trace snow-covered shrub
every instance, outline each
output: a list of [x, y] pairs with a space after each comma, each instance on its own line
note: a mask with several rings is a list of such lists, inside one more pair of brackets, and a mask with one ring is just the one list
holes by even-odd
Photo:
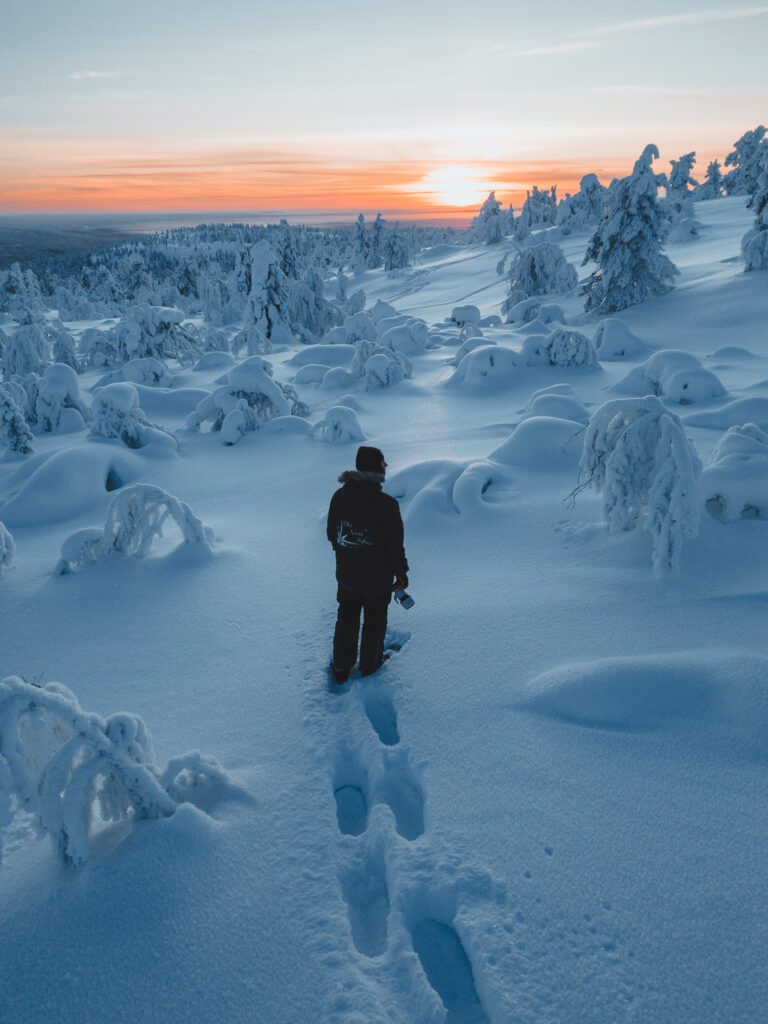
[[637, 359], [647, 354], [647, 345], [638, 336], [634, 334], [620, 318], [604, 318], [597, 326], [593, 340], [600, 361], [616, 361]]
[[481, 316], [479, 308], [474, 305], [469, 304], [465, 305], [453, 307], [450, 317], [446, 319], [448, 323], [453, 323], [462, 328], [466, 324], [480, 324]]
[[300, 367], [293, 379], [293, 383], [297, 385], [320, 383], [330, 368], [327, 364], [311, 363]]
[[389, 271], [395, 271], [409, 267], [411, 263], [411, 256], [409, 244], [404, 234], [400, 231], [398, 222], [393, 228], [387, 232], [382, 246], [384, 262], [384, 270]]
[[363, 311], [359, 311], [353, 315], [346, 317], [342, 325], [346, 342], [352, 344], [360, 340], [375, 340], [377, 335], [376, 325], [367, 313]]
[[508, 280], [509, 291], [510, 295], [520, 291], [528, 297], [554, 293], [566, 293], [572, 291], [578, 283], [578, 276], [576, 270], [567, 260], [560, 246], [545, 241], [532, 246], [517, 254], [511, 263]]
[[15, 454], [26, 455], [32, 452], [33, 435], [17, 403], [6, 390], [0, 388], [0, 443]]
[[595, 174], [591, 173], [583, 176], [580, 183], [580, 190], [574, 196], [569, 196], [558, 205], [555, 222], [564, 236], [597, 224], [603, 215], [608, 189], [601, 184]]
[[301, 401], [291, 385], [279, 383], [272, 378], [272, 365], [258, 356], [252, 356], [230, 370], [225, 376], [225, 383], [201, 401], [187, 419], [187, 426], [196, 430], [204, 421], [212, 421], [211, 431], [222, 431], [222, 442], [229, 445], [237, 443], [244, 433], [256, 430], [267, 421], [277, 416], [306, 416], [310, 409]]
[[495, 345], [483, 345], [468, 353], [461, 361], [454, 373], [446, 382], [447, 387], [467, 391], [483, 390], [505, 386], [518, 370], [520, 363], [520, 356], [508, 349]]
[[498, 344], [494, 340], [481, 337], [471, 337], [464, 340], [457, 350], [453, 358], [447, 361], [448, 365], [458, 367], [465, 356], [477, 349], [484, 346], [492, 346]]
[[603, 496], [603, 515], [611, 532], [633, 529], [639, 525], [651, 533], [653, 545], [653, 564], [656, 572], [679, 569], [683, 540], [698, 535], [700, 516], [697, 481], [701, 471], [699, 458], [685, 434], [682, 422], [656, 397], [650, 395], [639, 399], [619, 399], [606, 402], [596, 410], [587, 426], [582, 449], [581, 470], [590, 485]]
[[325, 299], [324, 283], [316, 268], [311, 268], [298, 280], [291, 283], [288, 294], [287, 315], [293, 331], [311, 339], [320, 339], [337, 321], [337, 311], [333, 305]]
[[756, 182], [755, 191], [747, 205], [754, 210], [755, 218], [752, 229], [743, 236], [741, 245], [747, 271], [768, 270], [768, 140], [764, 140], [760, 145], [760, 167]]
[[375, 324], [378, 324], [380, 320], [399, 315], [396, 310], [391, 304], [379, 299], [368, 312], [370, 317]]
[[85, 423], [90, 417], [90, 413], [80, 397], [78, 375], [69, 365], [54, 363], [47, 367], [39, 384], [36, 402], [36, 411], [39, 428], [44, 432], [70, 432], [85, 428]]
[[664, 349], [654, 353], [644, 363], [630, 371], [615, 387], [616, 391], [640, 396], [650, 394], [662, 397], [679, 404], [691, 404], [726, 395], [725, 389], [716, 375], [704, 369], [696, 356], [683, 350]]
[[116, 370], [100, 379], [97, 386], [102, 387], [112, 383], [121, 382], [126, 382], [145, 386], [169, 388], [172, 383], [172, 379], [165, 363], [156, 357], [144, 357], [130, 360]]
[[408, 356], [417, 355], [425, 351], [429, 340], [427, 325], [424, 321], [416, 318], [406, 318], [404, 322], [391, 327], [379, 335], [378, 340], [381, 346], [385, 347]]
[[599, 365], [597, 354], [592, 342], [584, 335], [574, 330], [566, 328], [560, 328], [547, 335], [532, 335], [524, 339], [522, 350], [523, 365], [532, 366], [591, 367]]
[[234, 365], [235, 360], [229, 351], [223, 350], [206, 351], [197, 361], [192, 369], [196, 372], [203, 372], [223, 368], [228, 368]]
[[669, 236], [671, 240], [682, 241], [698, 236], [698, 226], [695, 220], [693, 204], [693, 191], [700, 184], [691, 176], [696, 160], [695, 152], [691, 152], [671, 161], [671, 170], [666, 183], [666, 195], [665, 204], [667, 213], [673, 225]]
[[412, 366], [409, 359], [401, 353], [372, 341], [363, 340], [357, 343], [350, 368], [350, 372], [353, 378], [362, 381], [366, 390], [374, 390], [393, 386], [412, 375]]
[[114, 333], [92, 328], [88, 328], [81, 334], [78, 348], [83, 367], [108, 368], [117, 365], [120, 361], [119, 345], [117, 337]]
[[365, 438], [354, 411], [343, 406], [334, 406], [326, 411], [324, 418], [316, 423], [312, 429], [313, 434], [325, 441], [332, 443], [361, 442]]
[[43, 321], [33, 321], [20, 325], [12, 336], [6, 340], [3, 352], [3, 369], [5, 378], [8, 379], [13, 376], [25, 376], [30, 373], [39, 373], [50, 360], [50, 347]]
[[147, 420], [139, 404], [138, 392], [131, 383], [122, 382], [107, 385], [97, 392], [92, 402], [91, 411], [93, 421], [90, 432], [92, 436], [107, 439], [119, 439], [127, 446], [135, 449], [143, 447], [159, 435], [172, 436]]
[[542, 305], [540, 298], [536, 297], [517, 299], [513, 295], [508, 297], [502, 304], [502, 314], [506, 319], [506, 323], [515, 325], [527, 323], [538, 318], [539, 311]]
[[528, 417], [518, 424], [508, 439], [490, 454], [489, 460], [504, 466], [517, 467], [538, 472], [557, 472], [573, 474], [578, 464], [580, 445], [579, 439], [584, 429], [580, 422], [549, 415], [538, 415]]
[[701, 493], [707, 509], [713, 517], [725, 522], [732, 522], [738, 519], [768, 519], [768, 434], [754, 424], [748, 424], [730, 427], [713, 449], [710, 460], [701, 477]]
[[207, 808], [230, 788], [229, 777], [217, 760], [196, 751], [171, 759], [163, 771], [155, 765], [152, 740], [141, 718], [123, 711], [105, 718], [82, 710], [72, 692], [59, 683], [31, 684], [14, 676], [0, 680], [0, 824], [6, 824], [16, 807], [34, 815], [38, 825], [50, 838], [59, 861], [76, 867], [92, 857], [94, 837], [109, 823], [122, 823], [126, 828], [137, 819], [155, 819], [172, 816], [182, 802], [195, 803]]
[[[12, 567], [15, 553], [15, 544], [12, 536], [2, 522], [0, 522], [0, 577], [3, 571]], [[2, 821], [0, 817], [0, 826], [2, 826]]]
[[647, 145], [636, 163], [631, 175], [612, 184], [606, 202], [605, 213], [587, 248], [583, 263], [594, 261], [597, 265], [584, 286], [587, 310], [605, 313], [615, 312], [669, 291], [677, 269], [662, 251], [662, 245], [667, 233], [668, 223], [657, 197], [658, 181], [651, 164], [659, 156], [655, 145]]
[[509, 219], [501, 204], [495, 197], [495, 191], [491, 191], [481, 207], [477, 216], [472, 220], [469, 231], [470, 237], [473, 241], [485, 244], [495, 244], [501, 242], [506, 234], [509, 223]]
[[192, 512], [189, 506], [158, 486], [138, 482], [122, 489], [111, 500], [103, 530], [92, 528], [76, 531], [64, 541], [60, 560], [54, 571], [55, 575], [68, 574], [100, 560], [112, 552], [128, 557], [146, 557], [155, 540], [161, 536], [166, 520], [171, 519], [181, 532], [183, 543], [199, 544], [208, 550], [213, 542], [213, 531], [204, 525]]
[[127, 361], [144, 357], [173, 358], [189, 362], [197, 349], [196, 338], [181, 324], [185, 317], [184, 312], [176, 307], [158, 306], [142, 303], [128, 309], [125, 318], [114, 329], [121, 361]]
[[74, 339], [67, 331], [62, 329], [56, 332], [55, 336], [52, 343], [52, 358], [55, 363], [67, 365], [76, 372], [80, 371]]

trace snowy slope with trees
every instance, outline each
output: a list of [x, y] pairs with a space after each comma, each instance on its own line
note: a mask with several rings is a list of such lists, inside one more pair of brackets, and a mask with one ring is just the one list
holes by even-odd
[[[756, 128], [698, 185], [690, 153], [676, 158], [668, 180], [654, 172], [655, 147], [646, 147], [631, 174], [608, 188], [588, 174], [574, 197], [534, 188], [518, 218], [491, 195], [467, 234], [359, 220], [351, 230], [210, 225], [120, 246], [38, 277], [16, 265], [0, 277], [0, 579], [4, 630], [0, 661], [0, 1020], [42, 1024], [52, 1020], [298, 1022], [652, 1022], [757, 1021], [766, 1006], [765, 762], [768, 751], [768, 494], [768, 273], [764, 269], [766, 139]], [[390, 611], [392, 657], [378, 676], [331, 694], [326, 672], [335, 607], [333, 557], [325, 537], [326, 504], [361, 440], [383, 448], [390, 468], [387, 489], [402, 502], [415, 608]]]

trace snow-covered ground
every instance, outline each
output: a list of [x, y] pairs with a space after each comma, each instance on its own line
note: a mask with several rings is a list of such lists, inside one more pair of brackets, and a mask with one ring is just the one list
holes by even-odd
[[[414, 357], [413, 378], [383, 391], [352, 390], [364, 436], [387, 454], [391, 491], [402, 498], [414, 609], [391, 608], [390, 623], [403, 645], [377, 678], [332, 695], [325, 674], [335, 608], [333, 557], [324, 535], [327, 502], [356, 448], [301, 434], [257, 430], [228, 448], [217, 434], [183, 432], [185, 418], [223, 370], [176, 370], [171, 391], [142, 389], [142, 407], [151, 421], [179, 433], [179, 451], [91, 442], [81, 433], [37, 437], [34, 457], [0, 463], [0, 517], [16, 539], [16, 567], [1, 579], [0, 675], [66, 683], [89, 712], [137, 712], [152, 731], [159, 762], [191, 747], [215, 754], [243, 789], [207, 815], [188, 804], [161, 821], [138, 822], [128, 842], [77, 871], [64, 871], [18, 819], [8, 830], [0, 876], [0, 1023], [131, 1022], [489, 1022], [493, 1024], [754, 1023], [766, 1012], [768, 919], [766, 757], [768, 753], [768, 527], [762, 518], [719, 521], [704, 511], [699, 537], [684, 544], [680, 576], [654, 577], [647, 532], [606, 533], [597, 494], [577, 494], [580, 422], [532, 420], [488, 470], [486, 460], [509, 439], [535, 390], [568, 383], [589, 415], [640, 360], [601, 363], [600, 368], [524, 367], [471, 389], [445, 386], [455, 348], [444, 346]], [[738, 244], [753, 218], [738, 198], [696, 204], [701, 237], [667, 249], [681, 271], [674, 292], [619, 314], [648, 347], [684, 349], [720, 378], [727, 394], [689, 406], [674, 406], [704, 461], [729, 425], [750, 420], [768, 431], [768, 276], [743, 273]], [[53, 575], [62, 542], [76, 529], [102, 525], [111, 495], [103, 490], [103, 459], [122, 482], [155, 483], [184, 501], [217, 534], [212, 553], [160, 547], [146, 559], [107, 558], [72, 575]], [[437, 246], [396, 276], [377, 270], [358, 276], [370, 305], [379, 298], [432, 324], [463, 302], [497, 314], [506, 291], [495, 266], [511, 243], [494, 246]], [[315, 422], [342, 395], [309, 383], [297, 387]], [[570, 325], [592, 337], [599, 318], [583, 314], [583, 299], [557, 297]], [[484, 329], [486, 338], [518, 351], [525, 336], [508, 327]], [[273, 355], [276, 380], [293, 379], [292, 350]], [[578, 267], [588, 236], [564, 239], [567, 258]], [[716, 412], [749, 398], [749, 416]]]

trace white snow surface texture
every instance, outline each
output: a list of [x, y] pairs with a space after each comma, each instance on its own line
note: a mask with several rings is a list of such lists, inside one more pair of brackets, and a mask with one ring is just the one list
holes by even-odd
[[[135, 822], [126, 837], [81, 838], [95, 852], [77, 870], [62, 865], [23, 809], [0, 806], [0, 1023], [440, 1024], [756, 1024], [768, 1004], [768, 785], [768, 500], [764, 484], [768, 396], [768, 277], [745, 272], [738, 245], [754, 219], [741, 197], [697, 203], [698, 236], [666, 248], [680, 273], [669, 293], [622, 311], [621, 351], [596, 365], [526, 365], [510, 357], [492, 387], [446, 388], [459, 337], [452, 310], [472, 305], [483, 319], [499, 313], [507, 289], [495, 266], [515, 244], [440, 245], [401, 271], [365, 270], [350, 285], [427, 325], [442, 347], [411, 346], [412, 377], [375, 389], [341, 369], [326, 379], [307, 371], [296, 390], [310, 409], [307, 427], [280, 404], [279, 416], [226, 446], [218, 432], [188, 430], [184, 420], [221, 384], [222, 360], [185, 367], [169, 362], [170, 384], [110, 384], [136, 390], [149, 421], [179, 443], [130, 447], [118, 436], [36, 431], [30, 456], [7, 454], [0, 462], [0, 520], [14, 533], [1, 583], [0, 677], [67, 686], [102, 721], [125, 709], [151, 729], [158, 765], [187, 750], [211, 751], [233, 782], [229, 795], [209, 806], [181, 800], [174, 813]], [[688, 352], [723, 385], [697, 391], [694, 411], [660, 393], [702, 461], [699, 531], [682, 543], [679, 574], [653, 575], [648, 530], [607, 531], [600, 494], [583, 488], [571, 506], [586, 422], [632, 369], [660, 349]], [[336, 604], [333, 556], [324, 534], [328, 501], [360, 438], [384, 451], [404, 516], [414, 609], [390, 608], [395, 653], [379, 675], [331, 694], [326, 674]], [[127, 558], [115, 547], [81, 572], [51, 573], [67, 537], [98, 542], [115, 492], [139, 484], [160, 488], [206, 525], [205, 543], [186, 543], [171, 519], [145, 558]], [[276, 383], [289, 384], [300, 365], [338, 367], [351, 353], [297, 344], [269, 353]], [[586, 314], [579, 293], [546, 297], [561, 308], [567, 327], [592, 341], [602, 315]], [[529, 331], [496, 322], [477, 328], [491, 351], [521, 353]], [[569, 264], [580, 267], [588, 235], [577, 232], [559, 240]], [[90, 409], [103, 366], [79, 376], [79, 398]], [[564, 325], [540, 320], [535, 345]]]

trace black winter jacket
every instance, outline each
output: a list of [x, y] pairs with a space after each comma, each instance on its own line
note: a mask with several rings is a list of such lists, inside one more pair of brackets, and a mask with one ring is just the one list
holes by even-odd
[[409, 570], [404, 549], [404, 531], [399, 505], [396, 499], [382, 492], [383, 475], [353, 470], [344, 473], [338, 478], [343, 485], [334, 494], [330, 503], [327, 524], [327, 536], [336, 554], [336, 575], [339, 586], [347, 590], [366, 595], [390, 593], [394, 578], [405, 576]]

